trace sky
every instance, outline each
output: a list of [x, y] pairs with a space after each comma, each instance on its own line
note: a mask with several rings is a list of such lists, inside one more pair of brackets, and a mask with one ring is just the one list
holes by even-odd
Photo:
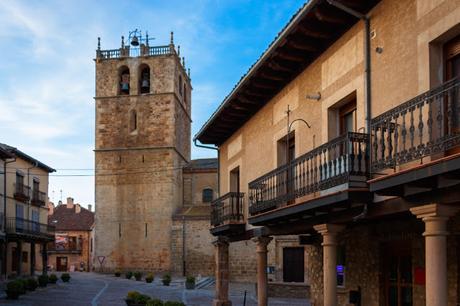
[[[50, 176], [49, 197], [54, 202], [71, 197], [84, 206], [94, 203], [94, 118], [95, 68], [94, 61], [97, 37], [101, 37], [101, 49], [114, 49], [120, 46], [122, 36], [137, 28], [155, 38], [149, 45], [164, 45], [169, 43], [169, 31], [174, 31], [175, 44], [181, 46], [181, 53], [186, 59], [186, 66], [191, 69], [192, 87], [192, 138], [239, 80], [259, 57], [305, 0], [172, 0], [168, 1], [152, 0], [139, 1], [49, 0], [0, 0], [0, 142], [13, 146], [56, 169]], [[213, 151], [192, 147], [192, 158], [215, 157]]]

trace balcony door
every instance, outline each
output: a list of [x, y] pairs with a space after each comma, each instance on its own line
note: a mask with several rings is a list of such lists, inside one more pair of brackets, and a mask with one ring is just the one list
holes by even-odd
[[283, 282], [304, 282], [304, 247], [284, 247], [283, 250]]
[[[456, 78], [460, 78], [460, 34], [456, 37], [444, 45], [445, 71], [445, 79], [448, 81]], [[452, 96], [444, 101], [444, 108], [445, 118], [446, 118], [444, 127], [446, 135], [460, 134], [460, 92], [457, 91], [453, 91]], [[457, 147], [447, 151], [448, 155], [460, 152], [460, 147]]]
[[339, 135], [342, 135], [349, 132], [356, 132], [357, 128], [356, 105], [356, 97], [353, 97], [353, 99], [340, 108], [338, 113], [339, 117]]
[[[285, 195], [287, 205], [288, 204], [292, 204], [294, 199], [294, 182], [293, 178], [295, 177], [294, 170], [287, 166], [285, 171], [280, 171], [277, 175], [277, 197]], [[295, 135], [293, 131], [290, 134], [277, 141], [277, 163], [278, 167], [285, 165], [289, 165], [295, 158]]]
[[16, 218], [15, 220], [16, 232], [23, 232], [25, 224], [24, 223], [24, 206], [20, 204], [16, 204]]

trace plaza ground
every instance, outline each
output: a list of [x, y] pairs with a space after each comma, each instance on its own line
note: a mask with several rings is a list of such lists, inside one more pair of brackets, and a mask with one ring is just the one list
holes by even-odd
[[[119, 306], [126, 305], [124, 299], [128, 291], [136, 290], [152, 297], [167, 300], [182, 301], [188, 306], [199, 306], [212, 305], [212, 301], [214, 293], [214, 287], [210, 286], [202, 289], [190, 290], [184, 290], [183, 279], [174, 279], [169, 287], [162, 285], [160, 279], [156, 278], [153, 284], [148, 284], [144, 281], [128, 280], [122, 277], [118, 278], [111, 275], [98, 274], [94, 273], [80, 273], [76, 272], [71, 274], [72, 278], [70, 283], [65, 284], [60, 281], [55, 285], [51, 285], [43, 289], [39, 288], [34, 292], [28, 292], [26, 295], [20, 296], [19, 300], [14, 301], [3, 298], [0, 301], [0, 305], [43, 306], [81, 306], [85, 305], [98, 306]], [[232, 283], [230, 286], [230, 298], [235, 306], [243, 305], [244, 292], [247, 291], [246, 306], [257, 306], [257, 301], [255, 298], [255, 289], [253, 284]], [[306, 299], [272, 299], [269, 299], [269, 305], [290, 305], [294, 306], [301, 305], [310, 305]]]

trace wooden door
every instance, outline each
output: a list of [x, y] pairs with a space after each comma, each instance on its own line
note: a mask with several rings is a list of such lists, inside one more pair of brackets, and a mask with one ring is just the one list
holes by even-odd
[[287, 247], [283, 249], [283, 282], [304, 282], [304, 247]]
[[383, 247], [381, 257], [383, 261], [384, 289], [385, 306], [413, 306], [413, 298], [412, 294], [413, 284], [412, 259], [410, 248], [407, 247], [408, 243], [406, 241], [405, 246], [401, 243], [387, 245]]
[[67, 267], [68, 263], [67, 261], [67, 257], [57, 257], [56, 260], [56, 270], [59, 271], [67, 271]]

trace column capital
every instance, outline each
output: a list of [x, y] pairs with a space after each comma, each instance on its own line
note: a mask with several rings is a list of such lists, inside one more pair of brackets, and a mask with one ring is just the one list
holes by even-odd
[[274, 238], [267, 236], [259, 236], [261, 237], [256, 237], [252, 238], [252, 241], [256, 243], [256, 251], [259, 252], [267, 252], [267, 246], [271, 241]]
[[460, 209], [460, 208], [452, 206], [443, 205], [441, 204], [434, 203], [422, 206], [414, 207], [410, 209], [411, 213], [416, 216], [416, 217], [425, 221], [426, 218], [430, 218], [435, 217], [440, 218], [444, 218], [448, 219], [450, 217], [454, 216]]
[[217, 239], [212, 242], [214, 246], [218, 247], [221, 246], [228, 246], [230, 242], [228, 237], [224, 236], [219, 236]]
[[344, 225], [332, 224], [322, 224], [318, 225], [315, 225], [313, 228], [319, 233], [324, 236], [325, 235], [332, 234], [336, 234], [342, 231], [345, 227]]

